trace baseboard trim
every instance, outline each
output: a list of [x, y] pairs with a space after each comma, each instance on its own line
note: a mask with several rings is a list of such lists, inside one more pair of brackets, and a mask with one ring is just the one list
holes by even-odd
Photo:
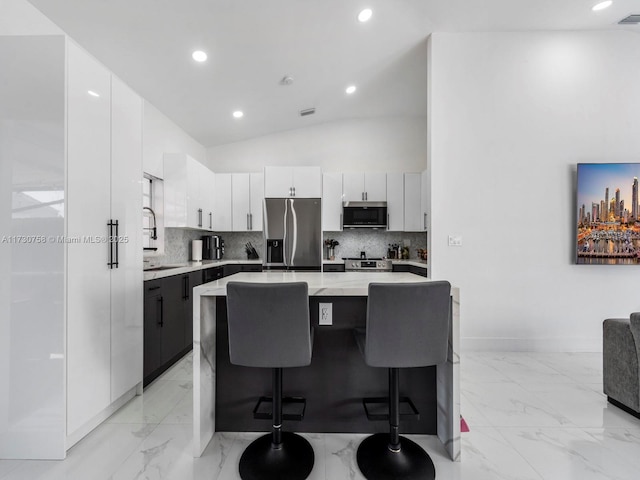
[[461, 351], [465, 352], [476, 351], [480, 352], [485, 351], [543, 352], [570, 352], [574, 353], [583, 352], [602, 352], [602, 338], [508, 338], [474, 337], [461, 337]]

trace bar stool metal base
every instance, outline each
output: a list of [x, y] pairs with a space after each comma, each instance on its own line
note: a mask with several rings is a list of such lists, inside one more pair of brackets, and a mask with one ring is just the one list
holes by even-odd
[[309, 476], [314, 464], [314, 452], [310, 444], [305, 438], [291, 432], [282, 432], [282, 442], [279, 449], [272, 448], [272, 434], [265, 435], [257, 439], [246, 448], [241, 457], [239, 465], [240, 477], [244, 480], [304, 480]]
[[427, 453], [416, 443], [404, 437], [400, 437], [401, 450], [393, 453], [389, 448], [389, 434], [381, 433], [367, 437], [359, 446], [357, 452], [357, 460], [358, 466], [367, 480], [435, 480], [435, 468], [433, 462]]

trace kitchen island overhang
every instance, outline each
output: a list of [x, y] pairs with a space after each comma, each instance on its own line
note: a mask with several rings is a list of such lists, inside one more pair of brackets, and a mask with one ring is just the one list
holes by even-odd
[[[200, 457], [216, 430], [216, 352], [216, 339], [218, 326], [217, 317], [219, 313], [217, 297], [226, 297], [226, 286], [229, 281], [272, 283], [304, 281], [309, 285], [310, 304], [317, 298], [326, 299], [333, 297], [357, 297], [366, 301], [369, 282], [392, 283], [431, 282], [431, 280], [409, 273], [364, 272], [342, 273], [299, 272], [284, 272], [271, 271], [259, 273], [240, 273], [194, 288], [194, 351], [193, 355], [194, 381], [194, 456]], [[452, 303], [447, 362], [436, 367], [435, 381], [437, 410], [435, 414], [437, 435], [453, 461], [460, 460], [460, 405], [459, 374], [459, 290], [453, 286], [451, 290]], [[321, 329], [332, 329], [332, 326], [322, 326]], [[260, 395], [256, 389], [255, 398]], [[339, 321], [334, 315], [335, 324]], [[380, 388], [386, 389], [385, 383]]]

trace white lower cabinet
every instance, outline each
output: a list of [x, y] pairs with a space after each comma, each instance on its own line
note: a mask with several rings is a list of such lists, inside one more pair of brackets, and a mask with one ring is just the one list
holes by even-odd
[[66, 229], [69, 238], [82, 240], [67, 243], [67, 430], [68, 446], [99, 423], [111, 404], [142, 381], [143, 298], [142, 281], [142, 100], [90, 56], [69, 42], [68, 46], [67, 131], [67, 206]]

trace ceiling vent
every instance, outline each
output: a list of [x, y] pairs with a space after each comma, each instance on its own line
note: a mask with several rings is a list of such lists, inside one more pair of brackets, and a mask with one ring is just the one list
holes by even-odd
[[632, 14], [618, 22], [618, 23], [622, 25], [639, 24], [640, 22], [640, 14]]
[[315, 114], [315, 108], [309, 108], [307, 109], [301, 110], [298, 114], [302, 117]]

